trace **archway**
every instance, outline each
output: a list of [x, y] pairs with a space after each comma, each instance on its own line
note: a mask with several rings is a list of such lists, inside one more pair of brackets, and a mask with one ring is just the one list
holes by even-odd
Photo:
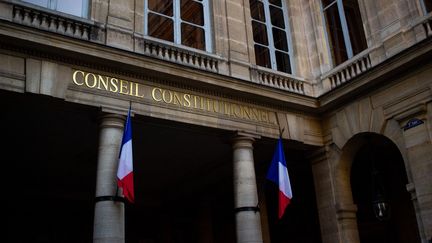
[[381, 135], [372, 133], [363, 133], [355, 136], [353, 139], [358, 139], [362, 141], [354, 155], [352, 162], [351, 173], [351, 186], [354, 203], [357, 205], [357, 221], [360, 239], [361, 243], [388, 242], [420, 242], [417, 226], [415, 212], [410, 196], [406, 189], [406, 185], [408, 182], [403, 159], [396, 145], [389, 139]]

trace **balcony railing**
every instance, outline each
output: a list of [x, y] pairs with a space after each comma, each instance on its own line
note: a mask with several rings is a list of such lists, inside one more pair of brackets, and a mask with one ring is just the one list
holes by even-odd
[[45, 11], [34, 8], [27, 7], [23, 5], [14, 5], [13, 10], [13, 22], [44, 30], [80, 39], [86, 40], [90, 40], [90, 34], [92, 30], [93, 26], [91, 22], [92, 21], [78, 20], [75, 18], [70, 17], [66, 17], [60, 14], [53, 13], [49, 10]]
[[357, 55], [353, 58], [348, 60], [344, 63], [338, 66], [325, 75], [321, 79], [322, 85], [324, 88], [323, 92], [331, 90], [343, 84], [364, 73], [369, 70], [372, 66], [370, 55], [371, 49], [367, 49]]
[[[374, 51], [374, 48], [369, 48], [360, 53], [353, 58], [348, 60], [335, 68], [328, 73], [321, 77], [321, 83], [322, 88], [320, 94], [330, 91], [336, 88], [358, 76], [366, 72], [373, 67], [385, 61], [385, 59], [376, 59], [371, 62], [371, 55]], [[432, 37], [432, 14], [420, 17], [417, 21], [414, 21], [411, 27], [414, 31], [418, 32], [418, 36], [416, 39], [417, 43], [425, 39]]]
[[332, 89], [337, 87], [342, 84], [347, 82], [370, 69], [372, 67], [369, 53], [368, 49], [367, 51], [357, 56], [356, 58], [352, 59], [347, 63], [335, 69], [328, 77]]
[[160, 41], [151, 40], [142, 36], [135, 36], [135, 40], [138, 42], [140, 47], [138, 52], [145, 55], [162, 60], [183, 65], [202, 70], [215, 73], [219, 73], [219, 62], [224, 61], [217, 56], [212, 54], [199, 52], [195, 50], [191, 50], [186, 48], [175, 46], [170, 43], [164, 43]]
[[310, 95], [305, 86], [310, 85], [306, 81], [299, 78], [291, 76], [291, 75], [271, 70], [266, 70], [263, 68], [256, 67], [258, 68], [251, 68], [252, 78], [252, 82], [278, 89], [295, 93], [302, 94], [306, 94]]

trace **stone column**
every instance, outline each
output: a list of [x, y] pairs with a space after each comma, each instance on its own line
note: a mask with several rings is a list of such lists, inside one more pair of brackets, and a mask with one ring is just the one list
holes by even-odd
[[119, 151], [124, 127], [125, 117], [121, 115], [113, 114], [104, 114], [101, 120], [98, 154], [98, 162], [96, 188], [96, 198], [94, 220], [93, 242], [124, 242], [125, 237], [124, 214], [124, 203], [120, 201], [116, 200], [117, 191], [116, 178]]
[[253, 151], [253, 147], [254, 137], [243, 134], [238, 134], [233, 140], [233, 154], [234, 180], [234, 199], [236, 226], [237, 243], [252, 243], [263, 242], [261, 229], [260, 214], [258, 208], [258, 197], [254, 164]]
[[351, 164], [346, 159], [342, 159], [338, 150], [333, 146], [325, 146], [315, 151], [309, 155], [309, 160], [311, 161], [316, 195], [317, 205], [319, 215], [322, 243], [329, 243], [337, 242], [342, 243], [360, 243], [357, 225], [357, 220], [356, 216], [357, 208], [352, 199], [352, 194], [350, 184], [349, 172], [350, 168], [347, 164]]
[[309, 159], [311, 163], [312, 170], [314, 181], [316, 200], [319, 217], [320, 226], [321, 234], [321, 238], [323, 243], [327, 243], [340, 242], [339, 238], [338, 224], [336, 214], [333, 185], [331, 173], [331, 166], [327, 157], [327, 152], [325, 146], [313, 152], [309, 155]]
[[[407, 189], [411, 192], [416, 213], [419, 232], [422, 242], [428, 242], [428, 240], [432, 239], [432, 183], [430, 177], [432, 173], [432, 103], [428, 103], [427, 105], [421, 104], [411, 109], [411, 112], [405, 112], [395, 117], [395, 120], [399, 121], [403, 134], [404, 142], [407, 153], [409, 170], [412, 176], [412, 182], [407, 185]], [[410, 122], [416, 120], [421, 123], [408, 129], [402, 129]]]

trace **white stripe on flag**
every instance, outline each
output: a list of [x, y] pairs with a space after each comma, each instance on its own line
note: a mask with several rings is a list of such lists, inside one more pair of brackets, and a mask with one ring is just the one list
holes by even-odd
[[287, 197], [291, 199], [292, 198], [292, 194], [290, 182], [288, 172], [286, 167], [279, 161], [278, 166], [279, 184], [279, 190]]
[[133, 162], [132, 151], [132, 141], [131, 139], [124, 144], [123, 144], [120, 157], [119, 167], [117, 173], [117, 178], [122, 179], [127, 175], [133, 171], [133, 167], [132, 160]]

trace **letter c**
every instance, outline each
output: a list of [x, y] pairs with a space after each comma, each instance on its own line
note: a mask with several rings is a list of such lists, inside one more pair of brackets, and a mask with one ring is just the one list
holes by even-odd
[[84, 84], [84, 82], [79, 83], [76, 78], [77, 73], [78, 73], [82, 74], [82, 77], [84, 77], [84, 72], [79, 70], [76, 70], [73, 74], [73, 81], [76, 85], [80, 86]]
[[158, 102], [162, 101], [161, 95], [159, 97], [161, 98], [157, 98], [156, 95], [156, 91], [159, 91], [159, 95], [160, 94], [162, 94], [162, 90], [159, 88], [153, 88], [152, 92], [152, 96], [153, 100], [157, 101]]

